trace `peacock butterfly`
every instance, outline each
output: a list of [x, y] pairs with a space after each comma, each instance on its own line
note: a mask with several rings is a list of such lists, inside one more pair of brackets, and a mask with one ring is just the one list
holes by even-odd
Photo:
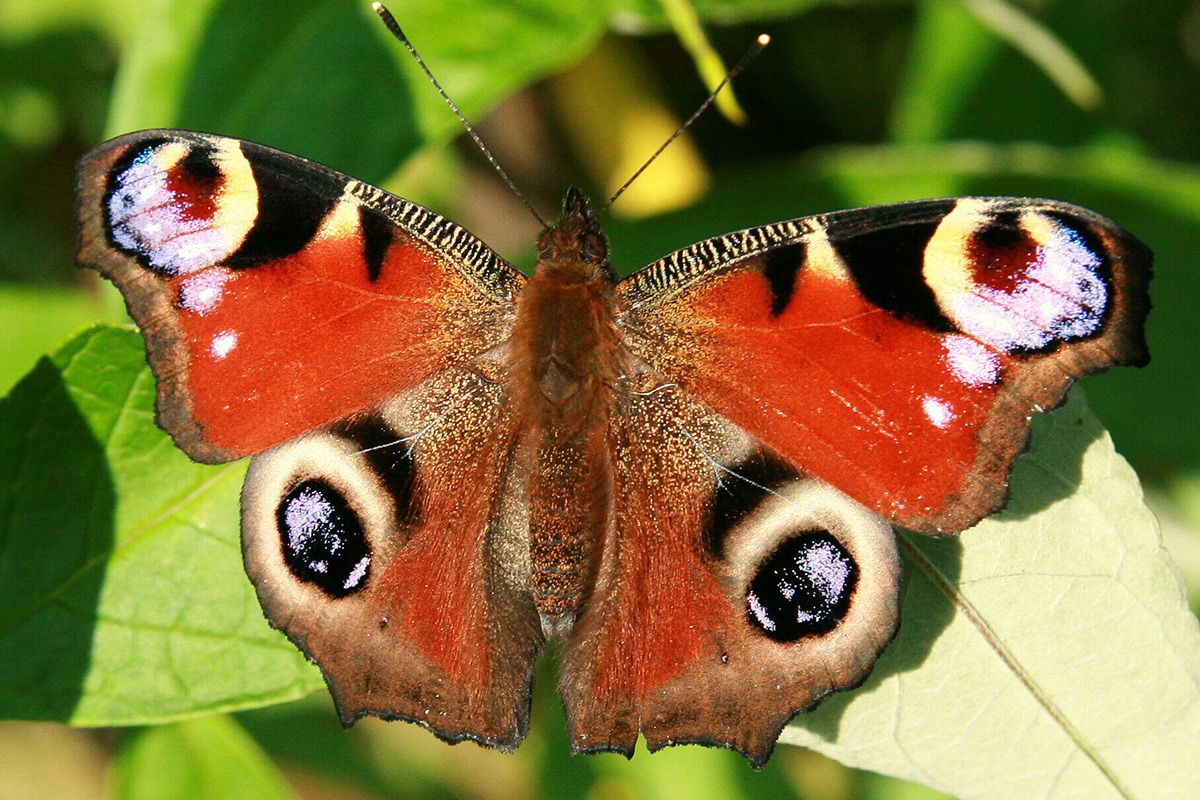
[[527, 732], [533, 665], [546, 638], [563, 642], [559, 685], [574, 750], [631, 752], [640, 731], [651, 749], [687, 742], [731, 747], [761, 766], [787, 720], [831, 692], [860, 684], [898, 627], [900, 566], [891, 524], [934, 535], [959, 532], [1004, 506], [1010, 464], [1028, 443], [1031, 414], [1059, 403], [1073, 379], [1117, 364], [1144, 365], [1151, 253], [1131, 235], [1089, 210], [1047, 199], [963, 197], [851, 210], [764, 225], [692, 244], [619, 281], [607, 259], [607, 241], [581, 192], [568, 190], [559, 222], [541, 232], [533, 276], [526, 278], [466, 230], [425, 208], [301, 158], [246, 141], [175, 129], [121, 135], [83, 157], [78, 175], [79, 261], [115, 281], [146, 338], [148, 360], [158, 380], [158, 423], [193, 460], [214, 463], [254, 456], [241, 494], [244, 562], [267, 617], [320, 666], [345, 724], [367, 714], [415, 721], [442, 738], [514, 749]]

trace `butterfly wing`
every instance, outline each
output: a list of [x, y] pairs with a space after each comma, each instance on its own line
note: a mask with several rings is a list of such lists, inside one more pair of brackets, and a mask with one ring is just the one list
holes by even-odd
[[159, 383], [158, 422], [194, 460], [217, 463], [255, 453], [358, 411], [371, 401], [391, 396], [448, 367], [465, 362], [508, 338], [514, 319], [514, 297], [524, 279], [469, 233], [426, 209], [299, 157], [236, 139], [174, 130], [140, 132], [118, 137], [84, 156], [79, 170], [80, 263], [98, 269], [122, 289], [129, 311], [147, 338], [149, 360]]
[[244, 141], [184, 131], [144, 131], [113, 139], [82, 159], [79, 177], [80, 261], [114, 280], [146, 336], [148, 358], [158, 380], [158, 422], [192, 458], [213, 463], [256, 453], [243, 490], [243, 544], [246, 566], [268, 618], [321, 666], [345, 723], [365, 714], [411, 719], [452, 741], [468, 738], [511, 749], [526, 733], [531, 672], [542, 639], [529, 594], [520, 475], [512, 458], [514, 433], [498, 346], [510, 337], [523, 278], [468, 232], [425, 209], [303, 159]]
[[518, 439], [503, 383], [494, 366], [482, 361], [468, 369], [448, 370], [348, 422], [292, 440], [254, 458], [242, 494], [244, 562], [268, 617], [321, 667], [345, 723], [365, 714], [416, 721], [450, 742], [466, 738], [510, 750], [522, 740], [527, 728], [533, 665], [543, 641], [529, 586], [527, 518], [518, 463], [512, 456]]
[[640, 730], [651, 749], [687, 742], [732, 747], [758, 766], [766, 761], [783, 726], [795, 714], [831, 691], [859, 684], [897, 626], [900, 564], [888, 523], [823, 482], [800, 474], [724, 418], [652, 374], [645, 374], [637, 388], [619, 396], [613, 429], [613, 521], [604, 541], [598, 579], [565, 648], [560, 681], [572, 746], [579, 751], [613, 750], [631, 755]]
[[733, 747], [758, 765], [765, 761], [785, 721], [829, 692], [862, 681], [897, 625], [899, 566], [889, 521], [931, 533], [958, 532], [1003, 504], [1010, 464], [1027, 443], [1031, 413], [1058, 404], [1073, 378], [1119, 363], [1145, 363], [1144, 322], [1151, 254], [1132, 237], [1093, 213], [1057, 202], [968, 198], [850, 211], [770, 225], [708, 240], [672, 254], [619, 284], [622, 331], [632, 367], [614, 414], [614, 508], [597, 583], [567, 648], [561, 685], [575, 748], [631, 751], [640, 729], [651, 748], [687, 741]]
[[1058, 405], [1074, 378], [1118, 364], [1144, 364], [1148, 359], [1143, 333], [1151, 255], [1141, 243], [1109, 221], [1085, 209], [1058, 202], [995, 198], [961, 198], [846, 211], [770, 225], [708, 240], [672, 254], [622, 282], [617, 289], [630, 308], [622, 321], [634, 356], [762, 441], [807, 474], [820, 477], [882, 515], [904, 526], [927, 533], [958, 532], [1003, 506], [1011, 461], [1027, 446], [1031, 414]]

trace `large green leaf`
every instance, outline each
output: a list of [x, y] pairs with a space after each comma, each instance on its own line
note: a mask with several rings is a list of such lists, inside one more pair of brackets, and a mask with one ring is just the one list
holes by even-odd
[[117, 800], [243, 800], [293, 800], [296, 796], [276, 769], [250, 736], [228, 717], [216, 715], [140, 731], [125, 742], [116, 762], [113, 797]]
[[191, 463], [153, 424], [154, 379], [145, 363], [140, 336], [131, 329], [97, 329], [81, 334], [51, 358], [45, 358], [0, 403], [0, 671], [0, 717], [57, 720], [84, 725], [134, 724], [291, 699], [321, 687], [321, 678], [285, 638], [269, 629], [242, 569], [238, 539], [238, 493], [244, 468], [240, 463], [212, 468]]
[[908, 577], [900, 633], [866, 685], [853, 693], [835, 697], [788, 728], [784, 741], [812, 747], [852, 765], [912, 779], [963, 797], [1200, 797], [1200, 628], [1185, 602], [1179, 578], [1162, 548], [1157, 522], [1143, 503], [1136, 475], [1112, 448], [1111, 440], [1076, 395], [1064, 408], [1037, 421], [1032, 451], [1017, 462], [1008, 510], [954, 539], [932, 540], [909, 534], [900, 536]]

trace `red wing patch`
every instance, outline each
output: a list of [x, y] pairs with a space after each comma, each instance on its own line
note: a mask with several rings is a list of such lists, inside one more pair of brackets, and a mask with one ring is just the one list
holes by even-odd
[[[795, 714], [829, 692], [859, 684], [896, 629], [899, 564], [891, 531], [884, 521], [819, 481], [806, 479], [762, 450], [737, 429], [669, 386], [646, 391], [653, 381], [618, 401], [621, 423], [613, 433], [615, 518], [604, 543], [597, 583], [565, 649], [560, 683], [573, 748], [580, 751], [611, 750], [631, 754], [640, 731], [651, 749], [686, 742], [733, 747], [757, 765], [766, 761], [781, 728]], [[770, 590], [782, 582], [790, 588], [785, 598]]]

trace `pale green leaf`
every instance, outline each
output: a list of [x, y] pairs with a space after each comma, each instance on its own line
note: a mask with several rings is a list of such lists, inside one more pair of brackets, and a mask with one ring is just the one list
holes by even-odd
[[785, 733], [784, 741], [811, 747], [851, 765], [915, 780], [961, 797], [1147, 798], [1200, 796], [1200, 626], [1186, 605], [1178, 575], [1163, 549], [1157, 523], [1144, 504], [1137, 478], [1077, 395], [1064, 408], [1037, 420], [1032, 451], [1017, 462], [1008, 509], [956, 538], [937, 540], [902, 534], [907, 577], [900, 633], [862, 689], [832, 698], [810, 715], [801, 715]]
[[51, 358], [44, 358], [0, 403], [0, 684], [0, 717], [57, 720], [83, 725], [135, 724], [294, 699], [322, 686], [319, 675], [283, 636], [269, 629], [242, 569], [239, 543], [238, 496], [245, 465], [204, 466], [191, 463], [153, 423], [154, 379], [145, 363], [140, 335], [130, 329], [96, 328], [77, 337]]
[[216, 715], [140, 731], [125, 743], [116, 761], [114, 795], [117, 800], [235, 800], [291, 800], [296, 797], [282, 776], [250, 736], [233, 719]]
[[[661, 0], [661, 5], [681, 45], [687, 50], [709, 90], [714, 91], [726, 81], [729, 69], [708, 39], [695, 8], [689, 0]], [[744, 126], [748, 121], [745, 112], [738, 103], [732, 83], [718, 93], [715, 99], [715, 108], [734, 124]]]

